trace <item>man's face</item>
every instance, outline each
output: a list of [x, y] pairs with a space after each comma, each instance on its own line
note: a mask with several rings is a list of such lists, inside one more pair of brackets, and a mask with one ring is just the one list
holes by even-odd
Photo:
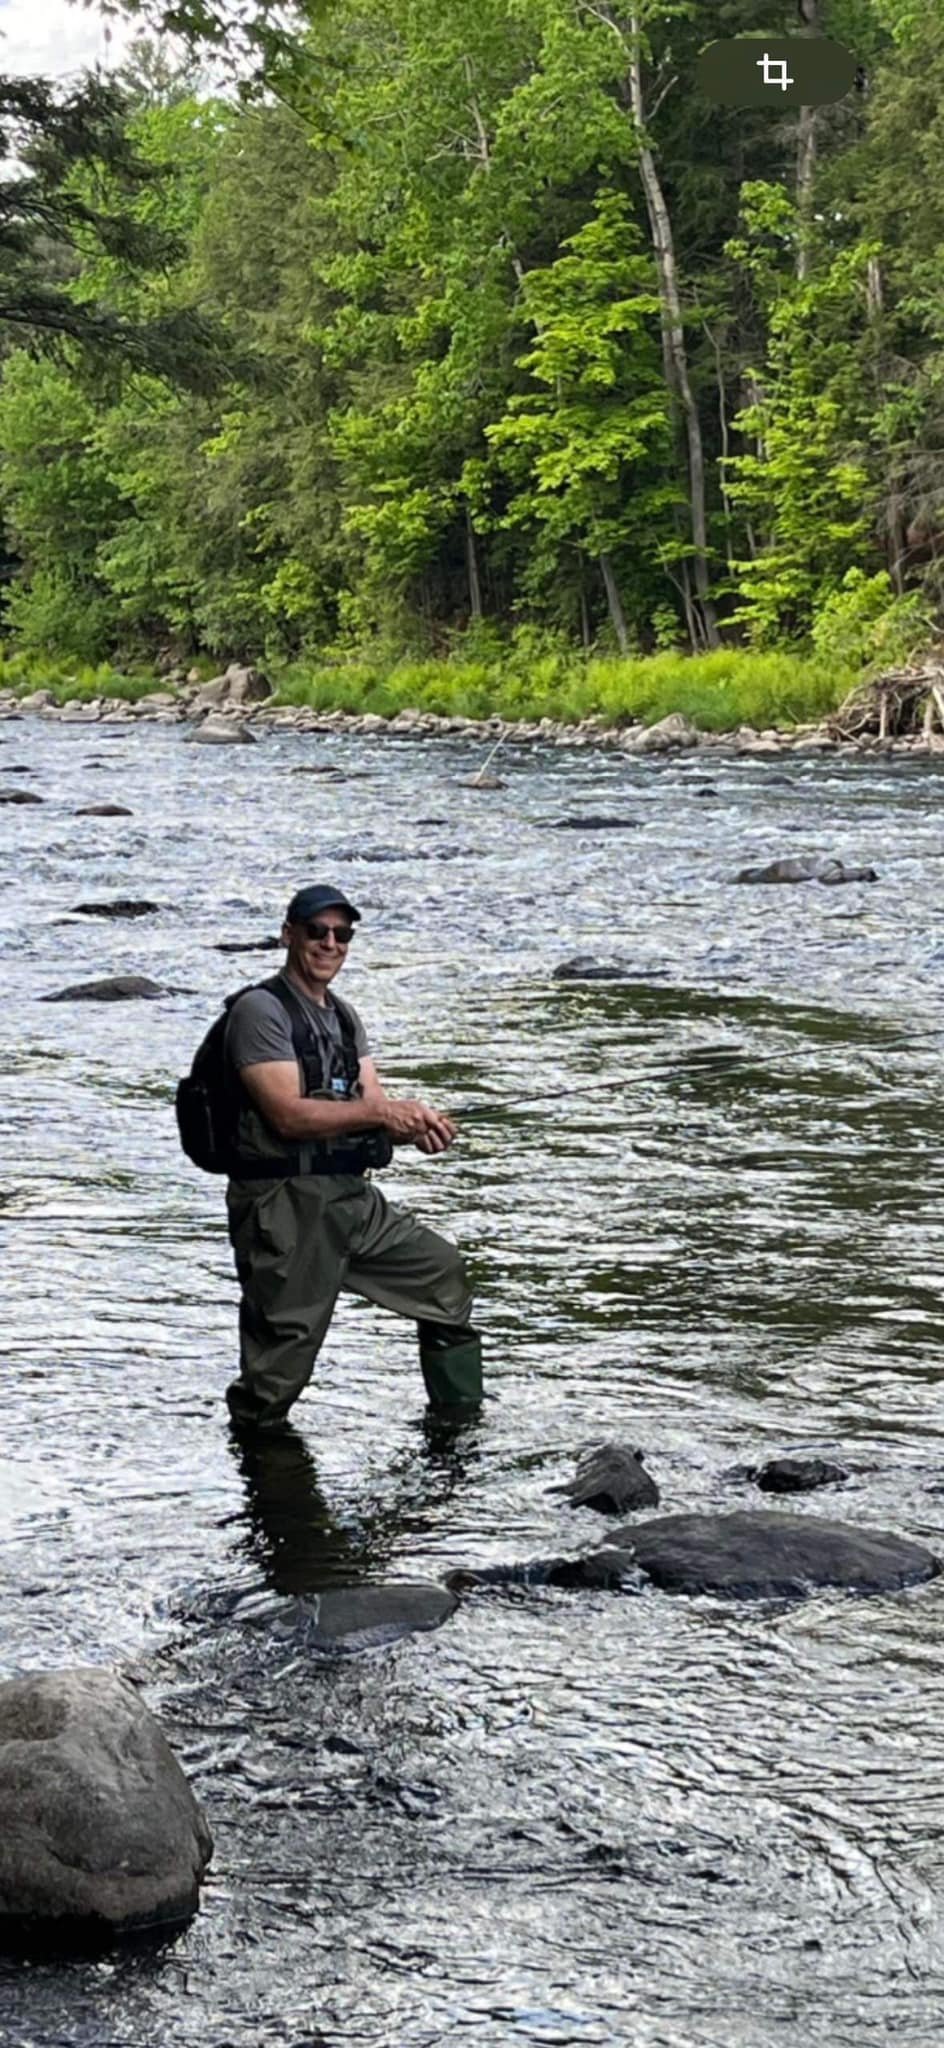
[[283, 925], [281, 937], [288, 950], [288, 963], [304, 978], [327, 984], [333, 979], [344, 963], [347, 949], [336, 933], [348, 934], [353, 929], [347, 913], [341, 906], [329, 906], [308, 919]]

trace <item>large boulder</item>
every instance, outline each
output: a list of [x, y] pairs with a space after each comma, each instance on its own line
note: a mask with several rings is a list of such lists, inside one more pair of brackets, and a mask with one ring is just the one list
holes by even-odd
[[892, 1592], [930, 1579], [940, 1573], [940, 1561], [926, 1548], [897, 1535], [810, 1516], [760, 1511], [729, 1514], [681, 1514], [630, 1524], [613, 1532], [609, 1546], [628, 1557], [663, 1591], [681, 1594], [718, 1594], [742, 1598], [801, 1597], [818, 1588], [843, 1588], [860, 1593]]
[[52, 1673], [30, 1674], [0, 1685], [0, 1941], [6, 1946], [37, 1937], [45, 1949], [91, 1936], [103, 1938], [177, 1925], [193, 1915], [213, 1845], [206, 1819], [157, 1722], [129, 1684], [107, 1670], [69, 1669]]
[[893, 1593], [939, 1575], [941, 1562], [924, 1547], [893, 1534], [807, 1516], [760, 1511], [734, 1514], [680, 1514], [617, 1526], [600, 1549], [585, 1555], [454, 1571], [447, 1575], [446, 1585], [455, 1593], [493, 1585], [552, 1585], [569, 1589], [640, 1591], [649, 1584], [671, 1594], [709, 1594], [743, 1599], [802, 1598], [819, 1589], [838, 1588], [861, 1594]]

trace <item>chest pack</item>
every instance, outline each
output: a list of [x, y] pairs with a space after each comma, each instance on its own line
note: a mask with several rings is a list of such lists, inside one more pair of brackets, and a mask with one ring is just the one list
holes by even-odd
[[241, 1155], [238, 1144], [240, 1110], [247, 1099], [242, 1085], [225, 1052], [225, 1034], [230, 1011], [241, 996], [258, 987], [270, 992], [282, 1004], [290, 1024], [294, 1053], [302, 1069], [305, 1096], [327, 1093], [340, 1100], [352, 1098], [360, 1071], [353, 1019], [345, 1003], [333, 998], [342, 1036], [337, 1055], [344, 1073], [341, 1089], [331, 1071], [331, 1055], [295, 993], [281, 975], [240, 988], [225, 999], [223, 1010], [198, 1047], [189, 1074], [181, 1078], [176, 1088], [175, 1109], [181, 1147], [189, 1159], [202, 1170], [241, 1179], [291, 1178], [303, 1174], [358, 1174], [389, 1164], [394, 1149], [384, 1130], [360, 1132], [347, 1143], [330, 1144], [316, 1140], [300, 1144], [296, 1152], [265, 1157]]

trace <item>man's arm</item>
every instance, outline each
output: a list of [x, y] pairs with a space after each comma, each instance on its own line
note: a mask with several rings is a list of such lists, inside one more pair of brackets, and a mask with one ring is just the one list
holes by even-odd
[[370, 1059], [360, 1061], [362, 1096], [346, 1101], [305, 1097], [301, 1092], [297, 1060], [267, 1061], [241, 1067], [239, 1075], [256, 1107], [283, 1140], [307, 1142], [355, 1136], [379, 1125], [386, 1130], [394, 1143], [414, 1143], [425, 1152], [440, 1152], [452, 1142], [456, 1130], [449, 1120], [415, 1100], [395, 1101], [386, 1095]]

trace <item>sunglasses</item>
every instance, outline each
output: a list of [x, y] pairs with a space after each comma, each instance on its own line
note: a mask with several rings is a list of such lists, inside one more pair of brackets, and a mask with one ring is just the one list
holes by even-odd
[[325, 942], [329, 937], [333, 937], [339, 947], [347, 947], [354, 935], [354, 929], [348, 925], [333, 925], [316, 922], [307, 922], [305, 928], [308, 939], [321, 943]]

